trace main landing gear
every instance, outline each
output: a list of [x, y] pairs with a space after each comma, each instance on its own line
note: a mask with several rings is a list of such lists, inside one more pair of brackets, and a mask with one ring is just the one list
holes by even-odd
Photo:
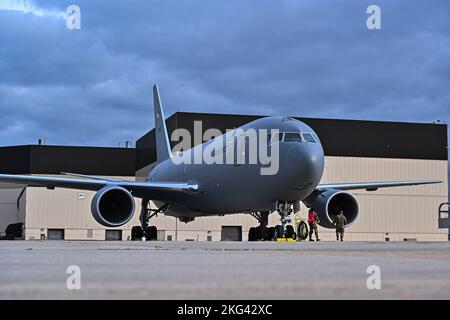
[[154, 226], [149, 226], [149, 220], [156, 215], [165, 211], [170, 208], [170, 204], [168, 203], [157, 209], [152, 209], [149, 207], [150, 201], [143, 198], [142, 202], [140, 218], [141, 226], [133, 226], [131, 232], [131, 241], [142, 240], [144, 241], [149, 240], [157, 240], [157, 228]]
[[271, 212], [254, 212], [256, 213], [251, 213], [252, 216], [257, 219], [260, 224], [258, 227], [253, 227], [249, 229], [248, 241], [256, 241], [260, 240], [265, 241], [270, 241], [274, 239], [275, 237], [275, 228], [273, 227], [268, 227], [268, 217], [270, 213]]
[[260, 224], [258, 227], [253, 227], [249, 229], [248, 241], [270, 241], [283, 238], [286, 239], [296, 239], [296, 234], [293, 226], [288, 224], [291, 222], [290, 216], [293, 211], [292, 209], [292, 205], [287, 203], [279, 203], [277, 206], [277, 211], [280, 216], [280, 222], [281, 224], [274, 227], [268, 227], [268, 217], [271, 212], [259, 212], [251, 213], [252, 216], [257, 219]]

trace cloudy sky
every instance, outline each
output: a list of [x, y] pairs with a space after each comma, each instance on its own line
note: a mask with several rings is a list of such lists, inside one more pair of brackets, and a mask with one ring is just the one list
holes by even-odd
[[[185, 0], [132, 1], [90, 0], [58, 0], [52, 1], [0, 0], [0, 145], [33, 144], [39, 138], [45, 138], [49, 144], [115, 146], [121, 141], [137, 139], [153, 126], [151, 87], [156, 81], [159, 85], [167, 117], [178, 110], [184, 111], [339, 118], [430, 122], [434, 120], [450, 121], [450, 2], [446, 0], [420, 1], [308, 0]], [[368, 30], [366, 26], [368, 4], [378, 4], [381, 9], [382, 30]], [[71, 3], [81, 7], [81, 30], [69, 30], [66, 26], [66, 9]]]

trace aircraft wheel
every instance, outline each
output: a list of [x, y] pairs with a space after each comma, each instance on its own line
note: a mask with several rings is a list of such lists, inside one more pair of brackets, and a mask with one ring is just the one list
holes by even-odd
[[248, 237], [248, 241], [256, 241], [257, 239], [257, 233], [258, 233], [256, 228], [255, 227], [251, 227], [249, 230]]
[[142, 228], [139, 226], [133, 226], [131, 230], [131, 241], [141, 240], [144, 234]]
[[265, 227], [263, 227], [259, 226], [258, 228], [257, 226], [257, 240], [261, 240], [265, 241], [269, 238], [268, 234], [269, 232], [269, 228]]
[[291, 225], [287, 225], [286, 228], [286, 238], [291, 238], [295, 239], [295, 234], [294, 227]]
[[146, 228], [145, 232], [146, 240], [157, 240], [157, 228], [154, 226], [150, 226]]
[[283, 227], [281, 225], [277, 225], [275, 228], [275, 232], [276, 238], [283, 238], [284, 236], [283, 231]]
[[272, 241], [275, 237], [275, 227], [271, 227], [267, 229], [267, 234], [266, 232], [267, 238], [264, 240], [268, 241]]
[[299, 239], [302, 240], [306, 240], [308, 236], [309, 231], [308, 228], [307, 224], [303, 221], [302, 220], [298, 226], [297, 234]]

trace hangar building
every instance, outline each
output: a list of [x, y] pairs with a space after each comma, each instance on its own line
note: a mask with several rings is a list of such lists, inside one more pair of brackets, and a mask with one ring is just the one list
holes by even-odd
[[[411, 240], [426, 241], [443, 241], [448, 239], [448, 230], [438, 228], [438, 209], [440, 204], [448, 201], [447, 156], [447, 125], [433, 124], [298, 118], [312, 127], [321, 138], [326, 157], [323, 183], [437, 179], [445, 182], [438, 185], [381, 189], [375, 192], [359, 191], [352, 192], [360, 204], [360, 214], [356, 222], [346, 230], [346, 240], [397, 241]], [[94, 192], [61, 189], [27, 188], [2, 184], [0, 188], [0, 230], [4, 230], [9, 223], [24, 222], [24, 239], [111, 240], [129, 240], [131, 227], [138, 224], [138, 212], [129, 223], [119, 228], [106, 228], [97, 224], [90, 214], [90, 203]], [[136, 149], [47, 146], [0, 147], [0, 172], [13, 174], [58, 175], [62, 172], [70, 172], [133, 180], [144, 180], [156, 160], [154, 129], [137, 141]], [[250, 215], [236, 214], [222, 217], [203, 217], [187, 224], [163, 215], [153, 218], [150, 222], [158, 227], [158, 240], [194, 241], [247, 240], [249, 228], [258, 224]], [[201, 121], [201, 133], [213, 127], [223, 132], [259, 118], [254, 116], [177, 112], [166, 120], [170, 138], [175, 129], [184, 128], [194, 135], [194, 121]], [[322, 240], [334, 240], [333, 230], [319, 228]], [[304, 206], [292, 219], [297, 220], [307, 217]], [[278, 224], [278, 217], [275, 213], [270, 216], [270, 225]], [[172, 147], [178, 142], [172, 140]]]
[[[47, 190], [46, 188], [25, 188], [19, 185], [0, 183], [0, 231], [4, 231], [8, 224], [20, 222], [24, 224], [24, 239], [30, 239], [103, 240], [107, 239], [116, 240], [126, 239], [126, 234], [130, 232], [131, 226], [125, 225], [121, 229], [109, 230], [101, 226], [95, 221], [90, 212], [90, 203], [94, 194], [93, 192], [64, 189]], [[55, 176], [61, 176], [61, 172], [81, 173], [106, 177], [134, 180], [135, 150], [123, 148], [71, 147], [39, 145], [0, 147], [0, 172], [6, 174], [21, 174]]]

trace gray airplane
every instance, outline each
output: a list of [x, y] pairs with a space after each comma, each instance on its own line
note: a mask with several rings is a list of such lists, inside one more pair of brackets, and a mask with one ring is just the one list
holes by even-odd
[[[355, 221], [359, 212], [358, 201], [347, 191], [359, 189], [375, 191], [381, 188], [441, 183], [443, 181], [414, 181], [320, 184], [324, 169], [324, 152], [318, 136], [311, 127], [300, 121], [289, 117], [267, 117], [253, 121], [239, 128], [245, 132], [250, 129], [277, 133], [269, 135], [266, 142], [269, 152], [278, 149], [278, 171], [274, 174], [263, 175], [261, 170], [269, 165], [261, 162], [255, 164], [248, 161], [222, 164], [190, 163], [193, 158], [200, 155], [207, 146], [216, 150], [220, 149], [225, 156], [232, 151], [237, 154], [237, 146], [228, 147], [224, 141], [236, 141], [236, 129], [182, 152], [172, 154], [157, 85], [153, 86], [157, 162], [145, 181], [129, 181], [88, 176], [81, 174], [69, 174], [78, 178], [62, 178], [20, 175], [0, 175], [0, 181], [34, 187], [65, 188], [96, 191], [91, 204], [92, 215], [99, 224], [108, 227], [119, 227], [130, 221], [135, 211], [135, 198], [142, 198], [142, 204], [140, 218], [141, 225], [132, 228], [132, 238], [156, 239], [157, 229], [153, 226], [149, 226], [149, 220], [155, 215], [161, 213], [179, 218], [183, 222], [189, 222], [200, 216], [217, 216], [229, 214], [249, 213], [259, 221], [259, 226], [249, 229], [249, 240], [269, 240], [279, 237], [293, 237], [295, 233], [289, 218], [292, 212], [298, 211], [301, 201], [308, 207], [313, 207], [320, 218], [320, 225], [326, 228], [333, 228], [333, 218], [338, 211], [343, 210], [349, 225]], [[268, 215], [276, 211], [280, 217], [280, 226], [268, 227]], [[150, 200], [156, 204], [157, 209], [151, 209]], [[249, 157], [244, 145], [244, 158]]]

